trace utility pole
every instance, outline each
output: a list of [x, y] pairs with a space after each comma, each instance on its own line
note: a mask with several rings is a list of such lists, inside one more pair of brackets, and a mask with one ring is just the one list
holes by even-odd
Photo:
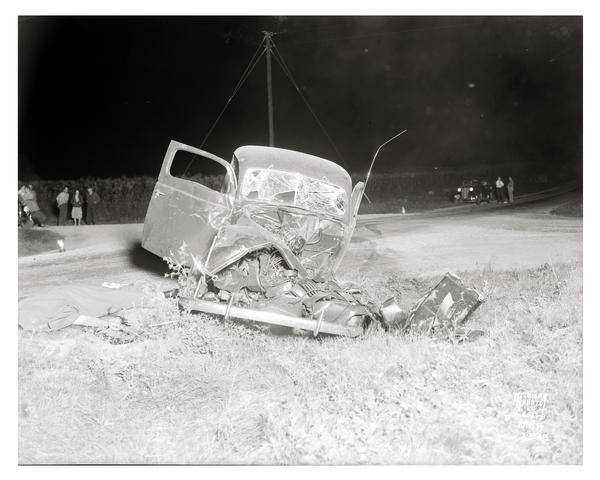
[[271, 38], [273, 34], [272, 32], [263, 31], [265, 38], [266, 57], [267, 73], [267, 93], [268, 107], [269, 141], [269, 146], [274, 147], [274, 134], [273, 111], [272, 86], [271, 73]]

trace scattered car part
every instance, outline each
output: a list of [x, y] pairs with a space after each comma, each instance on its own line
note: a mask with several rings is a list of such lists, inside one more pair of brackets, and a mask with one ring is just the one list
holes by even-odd
[[409, 314], [405, 329], [422, 333], [431, 333], [436, 330], [454, 331], [464, 322], [468, 315], [476, 309], [483, 301], [483, 296], [475, 289], [465, 287], [460, 278], [451, 273], [447, 273], [437, 285], [419, 300]]
[[383, 302], [380, 308], [382, 320], [382, 323], [388, 328], [404, 328], [404, 321], [406, 320], [406, 316], [402, 313], [404, 313], [393, 297]]
[[191, 311], [208, 313], [222, 316], [226, 319], [231, 317], [246, 320], [272, 325], [278, 325], [292, 328], [296, 328], [311, 331], [315, 336], [320, 333], [324, 333], [354, 337], [361, 335], [363, 331], [362, 325], [354, 327], [341, 325], [323, 320], [324, 315], [322, 314], [316, 319], [304, 318], [296, 317], [280, 313], [262, 310], [258, 310], [234, 306], [230, 303], [226, 304], [218, 302], [214, 302], [186, 297], [182, 297], [179, 302], [183, 307]]

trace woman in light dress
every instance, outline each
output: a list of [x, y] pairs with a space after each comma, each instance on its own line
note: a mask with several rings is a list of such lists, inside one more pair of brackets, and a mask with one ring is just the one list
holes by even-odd
[[71, 215], [73, 219], [75, 226], [79, 226], [82, 218], [82, 213], [83, 197], [80, 195], [79, 190], [75, 190], [75, 192], [72, 198], [72, 208]]

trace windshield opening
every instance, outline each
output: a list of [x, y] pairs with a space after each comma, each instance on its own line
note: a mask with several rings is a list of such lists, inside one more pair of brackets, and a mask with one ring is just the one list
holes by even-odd
[[270, 169], [254, 168], [246, 171], [241, 188], [241, 195], [247, 199], [299, 207], [311, 211], [315, 211], [340, 216], [346, 213], [346, 195], [345, 190], [324, 180], [307, 177], [301, 174]]

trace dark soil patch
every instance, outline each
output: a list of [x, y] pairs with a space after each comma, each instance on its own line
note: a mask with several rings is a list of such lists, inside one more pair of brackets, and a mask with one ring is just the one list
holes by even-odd
[[570, 217], [583, 217], [583, 202], [580, 198], [579, 200], [574, 200], [570, 202], [564, 204], [550, 211], [551, 214]]
[[30, 229], [19, 228], [18, 233], [18, 256], [25, 256], [37, 254], [45, 252], [56, 251], [59, 249], [57, 241], [64, 238], [54, 232], [47, 230], [34, 228]]

